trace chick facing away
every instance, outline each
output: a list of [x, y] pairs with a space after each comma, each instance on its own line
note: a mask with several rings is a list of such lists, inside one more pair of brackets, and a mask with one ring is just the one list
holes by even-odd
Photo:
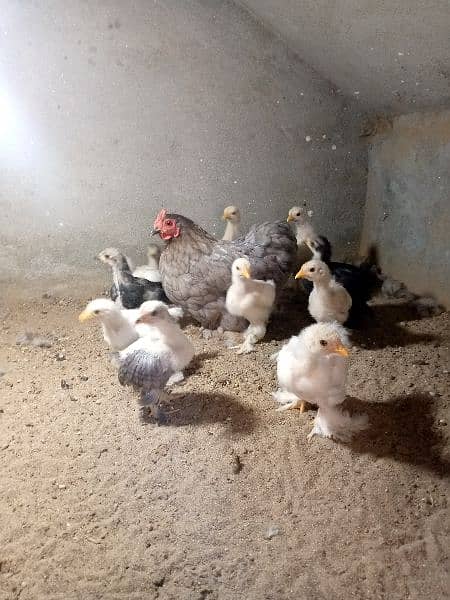
[[352, 305], [352, 299], [350, 295], [342, 285], [336, 282], [328, 267], [324, 262], [314, 259], [304, 264], [295, 276], [296, 279], [305, 278], [313, 282], [313, 289], [309, 295], [308, 308], [310, 315], [318, 322], [331, 322], [336, 321], [342, 324], [348, 319], [349, 312]]
[[148, 408], [158, 422], [165, 421], [165, 416], [158, 406], [160, 402], [164, 397], [164, 389], [172, 376], [180, 372], [187, 366], [194, 356], [194, 348], [189, 339], [172, 319], [165, 304], [158, 301], [147, 301], [140, 308], [137, 324], [150, 326], [151, 333], [140, 338], [118, 354], [119, 368], [118, 376], [120, 384], [132, 386], [140, 392], [141, 417], [145, 419]]
[[249, 325], [244, 334], [244, 342], [238, 349], [238, 354], [252, 352], [255, 344], [265, 336], [268, 321], [274, 305], [276, 293], [275, 282], [252, 279], [250, 261], [245, 257], [235, 259], [232, 265], [232, 282], [227, 292], [226, 299], [226, 307], [230, 314], [243, 317], [249, 321]]
[[367, 422], [365, 416], [351, 417], [338, 406], [345, 400], [345, 388], [348, 369], [349, 343], [347, 331], [339, 324], [335, 323], [317, 323], [306, 328], [297, 336], [292, 337], [277, 355], [277, 374], [279, 390], [273, 395], [282, 406], [278, 410], [295, 408], [305, 402], [317, 405], [319, 409], [311, 432], [307, 438], [317, 435], [324, 437], [332, 437], [344, 441], [348, 440], [356, 432], [364, 428]]

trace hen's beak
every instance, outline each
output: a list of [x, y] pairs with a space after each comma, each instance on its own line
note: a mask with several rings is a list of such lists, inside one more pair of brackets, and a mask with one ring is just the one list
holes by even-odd
[[295, 279], [305, 278], [306, 277], [306, 273], [302, 270], [304, 269], [302, 267], [297, 273], [295, 276]]
[[155, 228], [152, 228], [150, 234], [152, 236], [156, 235], [160, 233], [160, 230]]
[[342, 344], [338, 343], [335, 347], [333, 351], [333, 352], [345, 357], [349, 357], [349, 353], [348, 349], [344, 346]]
[[291, 215], [289, 214], [287, 218], [287, 222], [289, 223], [295, 220], [295, 218]]
[[85, 322], [85, 321], [90, 319], [94, 316], [92, 312], [85, 310], [79, 315], [79, 317], [78, 318], [80, 322]]
[[245, 266], [241, 268], [241, 273], [244, 278], [249, 279], [251, 278], [251, 273], [249, 268]]

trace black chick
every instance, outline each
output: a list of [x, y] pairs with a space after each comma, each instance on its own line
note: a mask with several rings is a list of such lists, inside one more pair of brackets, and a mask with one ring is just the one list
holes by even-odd
[[110, 297], [114, 302], [119, 297], [124, 309], [128, 309], [139, 308], [144, 301], [151, 300], [157, 300], [168, 303], [169, 302], [165, 294], [161, 282], [152, 282], [146, 279], [133, 276], [130, 266], [126, 257], [115, 248], [108, 248], [99, 253], [98, 258], [103, 262], [112, 268], [114, 282], [110, 290]]
[[370, 264], [364, 262], [359, 266], [346, 263], [332, 261], [332, 246], [328, 239], [324, 236], [318, 236], [314, 239], [306, 242], [313, 254], [313, 258], [321, 260], [327, 264], [335, 279], [339, 283], [345, 288], [352, 298], [352, 304], [346, 326], [355, 328], [359, 326], [363, 317], [371, 313], [371, 309], [368, 307], [367, 303], [371, 298], [380, 284], [379, 279], [372, 269]]

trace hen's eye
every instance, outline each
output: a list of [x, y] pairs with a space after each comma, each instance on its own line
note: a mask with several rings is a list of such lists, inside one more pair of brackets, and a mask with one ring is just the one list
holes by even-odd
[[310, 267], [310, 272], [314, 272], [315, 270], [315, 269], [313, 266], [311, 269]]
[[171, 226], [173, 225], [173, 221], [169, 220], [167, 220], [166, 223], [167, 226]]
[[110, 257], [110, 255], [107, 254], [103, 256], [106, 258], [107, 259], [111, 258]]
[[327, 346], [327, 341], [322, 339], [320, 341], [320, 345], [324, 347]]

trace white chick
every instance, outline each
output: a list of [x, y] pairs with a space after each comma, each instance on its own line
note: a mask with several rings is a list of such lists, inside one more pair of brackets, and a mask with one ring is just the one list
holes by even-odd
[[136, 267], [133, 271], [133, 275], [136, 277], [143, 278], [153, 282], [161, 282], [161, 275], [159, 269], [159, 260], [161, 253], [161, 248], [156, 244], [152, 244], [148, 246], [147, 252], [148, 264]]
[[150, 333], [140, 338], [119, 353], [119, 380], [122, 385], [131, 385], [140, 390], [141, 417], [145, 418], [148, 407], [156, 419], [160, 422], [165, 418], [163, 413], [159, 410], [158, 405], [164, 394], [164, 389], [171, 377], [180, 372], [189, 364], [194, 355], [194, 347], [189, 339], [171, 317], [165, 304], [159, 301], [146, 301], [139, 309], [138, 325], [150, 326]]
[[280, 351], [277, 358], [277, 376], [280, 389], [273, 395], [282, 406], [278, 410], [294, 408], [306, 402], [318, 405], [319, 409], [308, 439], [315, 435], [346, 441], [351, 438], [352, 434], [363, 429], [367, 423], [367, 417], [363, 415], [351, 417], [338, 406], [345, 400], [345, 387], [348, 369], [348, 349], [349, 343], [347, 331], [337, 323], [317, 323], [306, 328], [297, 336], [293, 337]]
[[249, 321], [249, 326], [244, 333], [244, 341], [238, 350], [238, 354], [247, 353], [252, 351], [256, 342], [263, 338], [266, 332], [267, 324], [274, 305], [276, 290], [275, 282], [271, 281], [255, 280], [251, 278], [251, 267], [248, 258], [242, 257], [234, 261], [232, 265], [232, 282], [227, 292], [226, 299], [226, 307], [229, 313], [233, 315], [243, 317]]
[[239, 236], [240, 230], [240, 220], [241, 222], [240, 212], [238, 208], [234, 206], [227, 206], [224, 210], [222, 218], [227, 221], [225, 231], [222, 239], [226, 241], [231, 241], [235, 239]]
[[340, 284], [336, 282], [330, 271], [329, 267], [322, 261], [315, 259], [307, 262], [303, 265], [295, 277], [296, 279], [305, 278], [313, 282], [313, 289], [309, 295], [308, 310], [312, 317], [318, 322], [331, 322], [336, 321], [343, 324], [348, 318], [349, 312], [352, 305], [352, 298], [345, 288]]
[[137, 310], [122, 310], [111, 300], [102, 298], [96, 299], [88, 303], [85, 309], [79, 316], [79, 321], [84, 322], [93, 318], [98, 318], [101, 323], [104, 340], [111, 350], [116, 351], [122, 350], [138, 339], [139, 335], [135, 325], [135, 321], [137, 317]]
[[[135, 323], [139, 316], [139, 309], [121, 309], [116, 303], [109, 299], [103, 298], [99, 298], [88, 303], [85, 309], [79, 316], [79, 321], [84, 322], [93, 318], [98, 318], [101, 323], [104, 339], [109, 348], [113, 351], [118, 351], [122, 350], [134, 342], [140, 337], [149, 333], [149, 326]], [[182, 309], [178, 307], [170, 307], [168, 310], [169, 315], [176, 320], [180, 319], [183, 315]]]
[[316, 236], [314, 229], [311, 223], [308, 219], [310, 213], [303, 208], [295, 206], [289, 210], [287, 220], [288, 223], [293, 223], [298, 247], [299, 249], [299, 254], [301, 254], [302, 262], [304, 262], [310, 258], [311, 254], [306, 246], [306, 240], [315, 238]]

